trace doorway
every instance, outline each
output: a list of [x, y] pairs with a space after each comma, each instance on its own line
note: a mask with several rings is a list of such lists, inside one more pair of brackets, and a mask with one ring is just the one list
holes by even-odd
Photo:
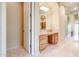
[[[51, 2], [45, 2], [47, 3], [43, 2], [45, 3], [41, 2], [39, 4], [39, 19], [40, 17], [39, 22], [40, 24], [39, 29], [39, 33], [40, 31], [39, 36], [39, 51], [41, 52], [45, 50], [49, 47], [57, 45], [59, 42], [59, 12], [58, 3], [52, 3], [54, 2], [49, 3]], [[57, 17], [58, 17], [58, 18], [57, 19]]]
[[71, 26], [70, 19], [69, 15], [67, 15], [67, 23], [66, 27], [67, 25], [66, 30], [66, 35], [70, 35], [71, 30]]
[[[73, 15], [69, 15], [71, 16], [67, 15], [67, 35], [70, 34], [69, 36], [73, 37], [75, 39], [73, 40], [78, 40], [78, 16], [77, 12], [73, 12]], [[72, 21], [69, 20], [74, 20]], [[73, 17], [73, 18], [72, 19], [72, 17]]]
[[[29, 4], [31, 3], [26, 3], [20, 2], [22, 3], [15, 2], [11, 2], [13, 3], [9, 2], [7, 3], [6, 4], [6, 17], [7, 21], [6, 19], [7, 24], [6, 22], [7, 34], [6, 32], [7, 36], [6, 44], [7, 52], [7, 56], [11, 56], [9, 57], [14, 56], [22, 56], [22, 53], [25, 54], [23, 56], [30, 53], [30, 45], [29, 32], [29, 28], [28, 30], [29, 26], [29, 22], [27, 21], [31, 20], [29, 18]], [[23, 52], [21, 52], [22, 50]]]
[[79, 40], [78, 37], [78, 25], [79, 27], [78, 20], [78, 14], [75, 14], [74, 17], [75, 17], [74, 21], [75, 19], [74, 24], [74, 30], [75, 40]]

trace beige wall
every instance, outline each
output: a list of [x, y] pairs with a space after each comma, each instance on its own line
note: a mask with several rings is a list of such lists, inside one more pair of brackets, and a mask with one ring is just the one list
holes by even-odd
[[20, 31], [19, 21], [21, 18], [21, 12], [20, 14], [21, 11], [20, 10], [21, 6], [20, 8], [20, 3], [13, 3], [9, 2], [11, 3], [6, 3], [6, 22], [7, 34], [6, 32], [7, 37], [6, 41], [7, 47], [7, 49], [10, 49], [19, 47], [20, 36], [19, 33], [20, 35], [19, 29]]
[[0, 1], [0, 57], [2, 53], [2, 3]]

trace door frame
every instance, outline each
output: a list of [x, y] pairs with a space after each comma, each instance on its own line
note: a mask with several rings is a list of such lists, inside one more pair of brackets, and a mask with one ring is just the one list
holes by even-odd
[[20, 23], [21, 21], [20, 25], [21, 23], [20, 27], [21, 26], [20, 34], [21, 36], [20, 35], [21, 40], [20, 44], [21, 42], [21, 47], [24, 48], [24, 2], [19, 3], [21, 4], [21, 17], [22, 15], [21, 19]]
[[[22, 17], [20, 21], [21, 26], [20, 24], [21, 28], [20, 33], [21, 38], [20, 36], [20, 46], [26, 50], [27, 52], [31, 54], [31, 45], [30, 41], [31, 43], [30, 34], [30, 2], [25, 3], [27, 2], [21, 2], [21, 15]], [[26, 43], [24, 41], [28, 40], [27, 39], [29, 40], [28, 45], [29, 48], [27, 50]], [[29, 16], [27, 20], [25, 17], [26, 16], [28, 16], [24, 14], [27, 12], [28, 10], [28, 14]], [[25, 22], [27, 24], [28, 22], [28, 27], [29, 25], [28, 29], [27, 30], [26, 29], [27, 28], [25, 24]], [[24, 10], [25, 6], [29, 6], [28, 7], [28, 8], [27, 11], [25, 8]], [[26, 35], [27, 35], [26, 37], [28, 38], [25, 38], [25, 34]], [[26, 32], [28, 30], [27, 34], [26, 33]], [[26, 11], [25, 13], [25, 9]], [[28, 36], [30, 37], [27, 37]], [[27, 8], [27, 7], [26, 7], [26, 8]], [[27, 22], [26, 22], [26, 21], [27, 21]]]
[[5, 57], [6, 55], [6, 2], [3, 2], [2, 5], [2, 55], [0, 56]]
[[31, 35], [32, 33], [31, 42], [31, 47], [32, 45], [31, 51], [31, 55], [34, 56], [38, 56], [40, 52], [39, 51], [39, 35], [40, 31], [39, 33], [40, 28], [40, 24], [39, 11], [39, 2], [32, 2], [32, 7], [31, 5], [32, 11], [31, 9], [32, 17], [31, 21], [32, 20], [31, 26], [32, 24]]
[[[21, 44], [26, 51], [31, 54], [31, 46], [33, 45], [31, 44], [31, 16], [30, 16], [31, 8], [30, 8], [30, 5], [31, 3], [30, 2], [24, 2], [24, 3], [23, 2], [21, 7], [22, 7], [22, 19], [24, 19], [24, 20], [22, 20], [22, 22], [21, 22], [22, 26], [21, 26]], [[25, 42], [28, 41], [27, 44]], [[28, 35], [26, 36], [26, 35]], [[29, 39], [27, 40], [27, 39]], [[27, 47], [27, 46], [29, 46]], [[27, 15], [28, 14], [28, 15]], [[26, 16], [27, 16], [27, 17]], [[26, 27], [27, 26], [27, 27]], [[27, 36], [28, 36], [28, 37]], [[28, 48], [28, 49], [27, 48]]]

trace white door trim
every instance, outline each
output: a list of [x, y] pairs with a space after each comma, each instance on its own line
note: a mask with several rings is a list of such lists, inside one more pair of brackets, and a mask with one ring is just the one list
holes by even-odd
[[30, 55], [31, 54], [31, 50], [30, 43], [31, 42], [30, 35], [30, 2], [24, 2], [24, 36], [25, 34], [24, 39], [25, 43], [24, 41], [24, 47], [27, 51]]
[[39, 17], [39, 3], [34, 3], [33, 1], [32, 6], [32, 43], [31, 41], [32, 45], [32, 51], [31, 52], [32, 56], [38, 56], [39, 52], [39, 30], [40, 26]]
[[2, 56], [5, 57], [6, 55], [6, 3], [4, 1], [2, 4]]
[[32, 1], [30, 8], [31, 6], [31, 12], [30, 10], [31, 14], [31, 18], [30, 16], [31, 24], [30, 23], [31, 27], [31, 32], [29, 33], [33, 36], [29, 39], [31, 39], [31, 55], [34, 56], [35, 54], [35, 37], [34, 24], [34, 3]]

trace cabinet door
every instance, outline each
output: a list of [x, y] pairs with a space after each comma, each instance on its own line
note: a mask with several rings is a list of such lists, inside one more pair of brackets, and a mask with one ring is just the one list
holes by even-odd
[[48, 36], [48, 43], [52, 44], [52, 38], [53, 40], [52, 35], [53, 34], [49, 35]]
[[55, 40], [55, 44], [57, 44], [58, 40], [58, 33], [55, 33], [54, 37], [55, 35], [55, 39], [53, 40]]

